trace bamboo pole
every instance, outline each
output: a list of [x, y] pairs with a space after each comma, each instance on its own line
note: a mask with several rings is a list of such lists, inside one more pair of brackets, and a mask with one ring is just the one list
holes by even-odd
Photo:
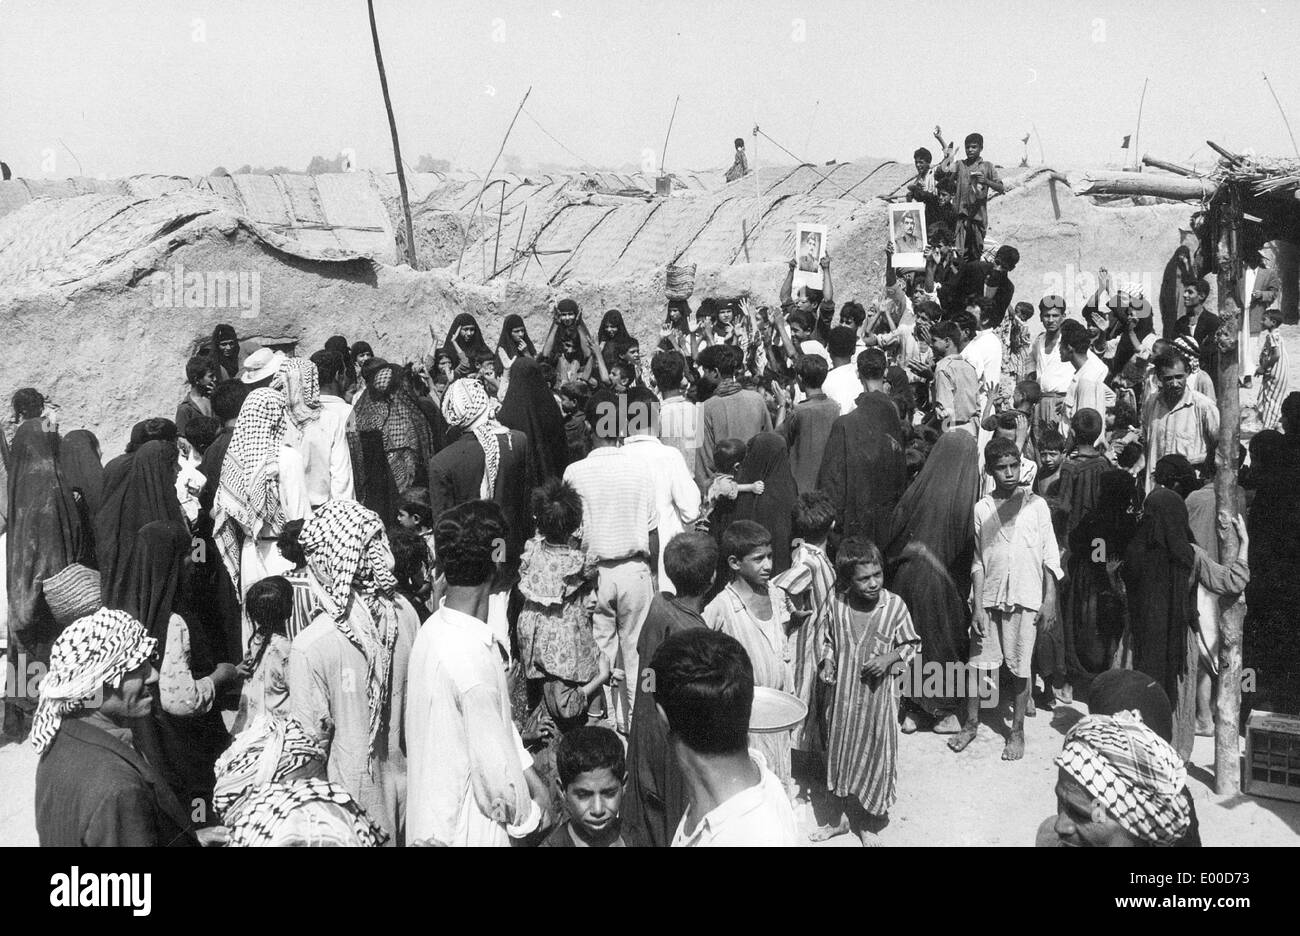
[[[1220, 216], [1226, 222], [1227, 262], [1221, 263], [1218, 278], [1218, 302], [1224, 325], [1220, 328], [1218, 402], [1220, 430], [1217, 448], [1214, 486], [1221, 563], [1227, 564], [1236, 560], [1238, 548], [1237, 537], [1229, 525], [1243, 506], [1237, 503], [1237, 470], [1240, 424], [1239, 359], [1236, 349], [1241, 311], [1241, 206], [1239, 190], [1234, 186], [1229, 189], [1227, 203], [1219, 208]], [[1220, 622], [1219, 683], [1215, 717], [1215, 790], [1220, 795], [1234, 795], [1240, 790], [1239, 734], [1242, 680], [1242, 638], [1245, 604], [1240, 599], [1222, 611]]]
[[[504, 150], [513, 127], [531, 92], [531, 85], [521, 101], [509, 125], [496, 155], [484, 179], [473, 208], [470, 213], [468, 224], [472, 224], [491, 176]], [[459, 275], [463, 258], [464, 250], [468, 243], [469, 229], [467, 225], [462, 243], [461, 255], [457, 263], [457, 275]]]
[[1073, 184], [1076, 194], [1095, 195], [1149, 196], [1180, 200], [1202, 200], [1213, 196], [1219, 184], [1209, 180], [1143, 174], [1090, 172]]
[[400, 201], [405, 223], [407, 263], [412, 269], [416, 268], [417, 262], [415, 241], [407, 188], [397, 129], [386, 77], [376, 23], [373, 0], [367, 0], [369, 19], [377, 66], [391, 135], [399, 186]]

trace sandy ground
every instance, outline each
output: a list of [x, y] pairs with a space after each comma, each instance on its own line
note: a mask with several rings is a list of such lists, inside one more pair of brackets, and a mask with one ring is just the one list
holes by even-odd
[[[946, 738], [925, 731], [901, 737], [898, 785], [899, 797], [882, 837], [884, 844], [896, 846], [953, 845], [1031, 846], [1041, 821], [1055, 813], [1056, 768], [1052, 763], [1070, 726], [1087, 711], [1078, 703], [1026, 720], [1027, 757], [1017, 764], [1001, 761], [1005, 710], [986, 714], [978, 739], [959, 756], [946, 748]], [[1213, 741], [1198, 737], [1189, 776], [1205, 845], [1300, 846], [1300, 804], [1248, 796], [1218, 797], [1212, 791]], [[0, 846], [31, 846], [38, 845], [33, 816], [35, 757], [29, 744], [0, 746]], [[857, 838], [844, 834], [825, 844], [832, 847], [858, 847]], [[805, 806], [798, 811], [805, 828], [813, 828], [810, 809]]]

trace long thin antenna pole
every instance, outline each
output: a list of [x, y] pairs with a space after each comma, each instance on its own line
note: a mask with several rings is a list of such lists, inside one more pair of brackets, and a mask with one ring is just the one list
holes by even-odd
[[416, 251], [412, 219], [397, 130], [387, 82], [376, 24], [373, 0], [367, 0], [369, 19], [382, 92], [388, 119], [394, 152], [396, 171], [398, 177], [400, 200], [405, 222], [407, 264], [416, 269]]
[[1269, 89], [1286, 127], [1292, 143], [1298, 157], [1300, 157], [1300, 145], [1297, 145], [1296, 138], [1292, 130], [1291, 126], [1276, 94], [1266, 74], [1264, 74], [1263, 79]]
[[1140, 100], [1134, 139], [1134, 145], [1132, 151], [1134, 155], [1134, 166], [1140, 165], [1137, 154], [1141, 153], [1140, 144], [1140, 130], [1145, 97], [1149, 78], [1145, 78]]
[[680, 100], [680, 94], [675, 99], [663, 147], [661, 151], [660, 170], [661, 175], [666, 172], [666, 150], [674, 121], [678, 103]]
[[[470, 223], [472, 224], [491, 176], [504, 150], [513, 127], [531, 92], [531, 85], [521, 101], [509, 125], [496, 155], [484, 178], [483, 182], [470, 215]], [[467, 246], [469, 230], [467, 225], [462, 245], [461, 256], [458, 260], [457, 267], [457, 275], [459, 275], [465, 246]]]

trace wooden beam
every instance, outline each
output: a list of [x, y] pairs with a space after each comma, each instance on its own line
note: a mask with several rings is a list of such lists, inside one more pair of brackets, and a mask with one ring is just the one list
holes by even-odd
[[1174, 163], [1154, 157], [1146, 153], [1142, 158], [1142, 163], [1147, 166], [1164, 170], [1181, 176], [1194, 178], [1197, 177], [1197, 173], [1190, 169]]
[[1219, 183], [1200, 179], [1145, 174], [1089, 172], [1072, 183], [1075, 193], [1081, 195], [1149, 196], [1178, 200], [1191, 200], [1200, 201], [1214, 195]]
[[[1227, 565], [1237, 558], [1238, 542], [1235, 531], [1229, 525], [1244, 507], [1237, 502], [1237, 470], [1240, 423], [1239, 359], [1237, 348], [1242, 302], [1241, 213], [1240, 192], [1233, 186], [1226, 204], [1218, 208], [1225, 232], [1228, 261], [1221, 264], [1217, 282], [1219, 309], [1223, 322], [1218, 334], [1219, 358], [1218, 403], [1220, 430], [1215, 460], [1216, 468], [1214, 483], [1220, 562]], [[1220, 614], [1219, 682], [1215, 716], [1215, 790], [1220, 795], [1235, 795], [1240, 789], [1239, 733], [1242, 680], [1242, 638], [1245, 609], [1244, 601], [1238, 600]]]

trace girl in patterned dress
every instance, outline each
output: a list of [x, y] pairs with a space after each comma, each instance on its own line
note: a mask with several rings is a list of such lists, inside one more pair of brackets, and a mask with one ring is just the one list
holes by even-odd
[[1258, 368], [1255, 373], [1261, 377], [1257, 408], [1262, 429], [1280, 429], [1281, 404], [1288, 391], [1288, 362], [1286, 349], [1276, 330], [1282, 323], [1282, 313], [1280, 309], [1270, 309], [1262, 312], [1263, 333], [1261, 340]]
[[810, 836], [816, 842], [852, 829], [866, 847], [880, 844], [878, 834], [887, 823], [887, 812], [896, 800], [897, 755], [899, 730], [898, 695], [895, 674], [908, 665], [921, 647], [904, 599], [883, 588], [883, 559], [877, 546], [863, 536], [850, 536], [842, 542], [836, 556], [836, 592], [832, 601], [821, 670], [822, 678], [836, 687], [828, 747], [828, 788], [844, 809], [839, 822], [819, 829]]
[[595, 568], [575, 538], [582, 524], [582, 502], [573, 486], [554, 478], [533, 491], [532, 504], [538, 534], [525, 544], [521, 562], [519, 589], [525, 601], [517, 625], [519, 659], [528, 685], [527, 702], [535, 722], [550, 719], [560, 731], [586, 723], [589, 707], [611, 674], [607, 659], [597, 650], [592, 631], [590, 603], [583, 600], [594, 586]]

